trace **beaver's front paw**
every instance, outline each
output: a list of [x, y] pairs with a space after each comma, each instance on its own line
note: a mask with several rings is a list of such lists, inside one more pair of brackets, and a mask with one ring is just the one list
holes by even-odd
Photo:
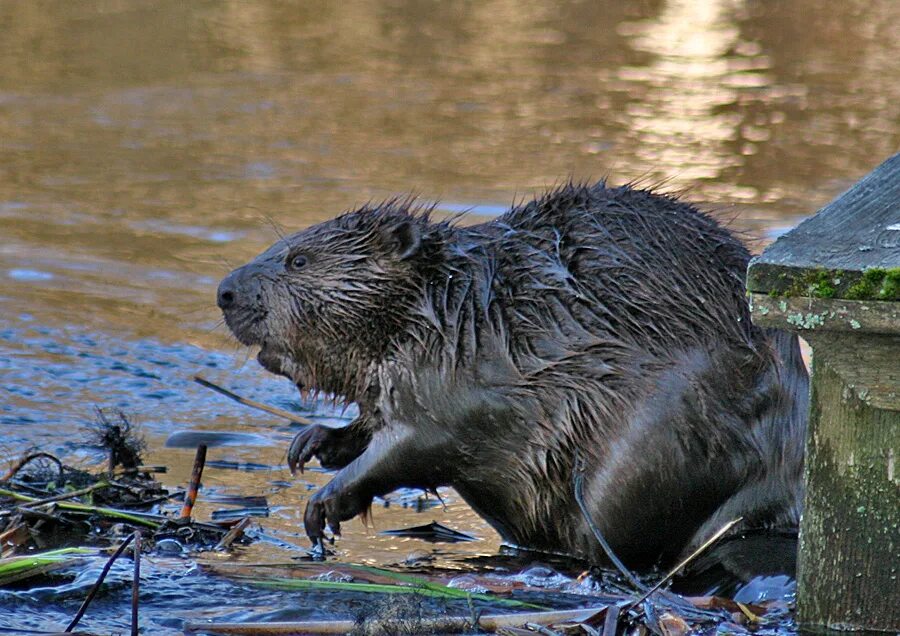
[[358, 419], [346, 427], [332, 428], [318, 425], [306, 427], [296, 435], [290, 446], [288, 453], [288, 462], [291, 472], [295, 474], [297, 467], [302, 474], [305, 463], [314, 457], [318, 459], [321, 466], [327, 469], [341, 469], [349, 464], [365, 451], [371, 439], [371, 433]]
[[292, 474], [296, 474], [297, 468], [302, 474], [305, 465], [319, 450], [323, 444], [327, 445], [329, 441], [333, 436], [330, 429], [317, 425], [306, 427], [294, 437], [289, 448], [287, 456], [288, 464], [290, 470]]
[[320, 545], [325, 536], [324, 531], [327, 524], [334, 536], [340, 536], [340, 523], [353, 517], [365, 511], [369, 504], [351, 491], [342, 491], [335, 486], [333, 481], [314, 494], [307, 504], [304, 516], [304, 524], [307, 535], [316, 547]]
[[328, 469], [343, 467], [347, 462], [342, 461], [347, 453], [342, 447], [343, 443], [343, 436], [337, 431], [339, 430], [317, 425], [307, 427], [295, 436], [288, 450], [288, 464], [292, 474], [295, 474], [297, 469], [302, 473], [306, 462], [310, 461], [314, 456], [318, 459], [322, 467]]

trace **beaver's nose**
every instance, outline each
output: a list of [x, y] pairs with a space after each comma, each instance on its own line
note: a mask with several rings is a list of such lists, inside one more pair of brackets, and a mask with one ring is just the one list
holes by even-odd
[[221, 281], [217, 293], [217, 304], [220, 309], [225, 310], [234, 305], [236, 298], [236, 291], [233, 276], [230, 275]]

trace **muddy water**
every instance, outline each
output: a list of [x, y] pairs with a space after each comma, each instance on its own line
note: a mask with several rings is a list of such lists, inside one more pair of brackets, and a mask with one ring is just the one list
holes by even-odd
[[[102, 461], [99, 452], [84, 445], [79, 430], [95, 405], [122, 407], [142, 426], [150, 448], [149, 463], [168, 463], [167, 485], [186, 482], [192, 451], [162, 448], [167, 435], [181, 429], [252, 433], [250, 444], [211, 448], [210, 460], [244, 464], [244, 469], [208, 468], [204, 493], [267, 496], [271, 515], [260, 522], [267, 538], [235, 557], [242, 562], [285, 561], [305, 546], [300, 519], [307, 496], [330, 478], [322, 471], [293, 480], [283, 466], [285, 447], [295, 431], [285, 423], [234, 405], [189, 381], [198, 372], [249, 397], [337, 423], [341, 417], [320, 404], [300, 405], [286, 382], [266, 376], [226, 334], [212, 301], [217, 279], [271, 243], [281, 229], [298, 229], [366, 200], [412, 190], [450, 210], [493, 215], [514, 200], [567, 177], [660, 182], [732, 218], [733, 226], [764, 240], [793, 225], [900, 147], [900, 4], [889, 0], [833, 2], [731, 0], [554, 3], [550, 1], [458, 3], [351, 0], [343, 3], [54, 1], [0, 3], [0, 448], [5, 458], [35, 446], [86, 463]], [[203, 574], [189, 561], [159, 557], [148, 568], [143, 603], [148, 634], [177, 630], [189, 618], [289, 618], [352, 613], [354, 602], [249, 590]], [[467, 555], [496, 553], [499, 539], [449, 491], [446, 506], [417, 511], [414, 492], [374, 511], [377, 530], [438, 521], [481, 537], [476, 543], [447, 545], [384, 537], [353, 520], [338, 547], [342, 559], [380, 564], [402, 561], [412, 552], [434, 553], [445, 565]], [[70, 589], [0, 597], [0, 627], [60, 628], [76, 610], [85, 586], [77, 581]], [[127, 589], [113, 586], [84, 620], [86, 630], [124, 630]], [[207, 502], [199, 507], [201, 517], [222, 506]]]

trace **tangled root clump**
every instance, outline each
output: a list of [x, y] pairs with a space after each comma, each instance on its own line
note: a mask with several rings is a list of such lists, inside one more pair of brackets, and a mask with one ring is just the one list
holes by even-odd
[[142, 455], [146, 448], [146, 442], [136, 426], [132, 423], [121, 409], [95, 407], [95, 420], [85, 427], [91, 443], [107, 451], [110, 459], [110, 469], [120, 466], [126, 469], [138, 468], [143, 462]]

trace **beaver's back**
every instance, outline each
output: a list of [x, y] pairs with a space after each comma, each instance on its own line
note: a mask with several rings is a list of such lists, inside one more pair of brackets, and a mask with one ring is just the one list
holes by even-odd
[[741, 243], [713, 219], [673, 197], [627, 187], [608, 188], [602, 182], [592, 186], [567, 185], [529, 203], [516, 207], [489, 225], [494, 226], [493, 250], [503, 277], [503, 306], [516, 307], [508, 322], [521, 326], [520, 337], [544, 338], [543, 328], [549, 323], [569, 326], [570, 337], [582, 328], [595, 335], [610, 334], [620, 341], [652, 352], [669, 353], [675, 348], [725, 341], [753, 348], [754, 332], [745, 298], [743, 276], [750, 255]]

